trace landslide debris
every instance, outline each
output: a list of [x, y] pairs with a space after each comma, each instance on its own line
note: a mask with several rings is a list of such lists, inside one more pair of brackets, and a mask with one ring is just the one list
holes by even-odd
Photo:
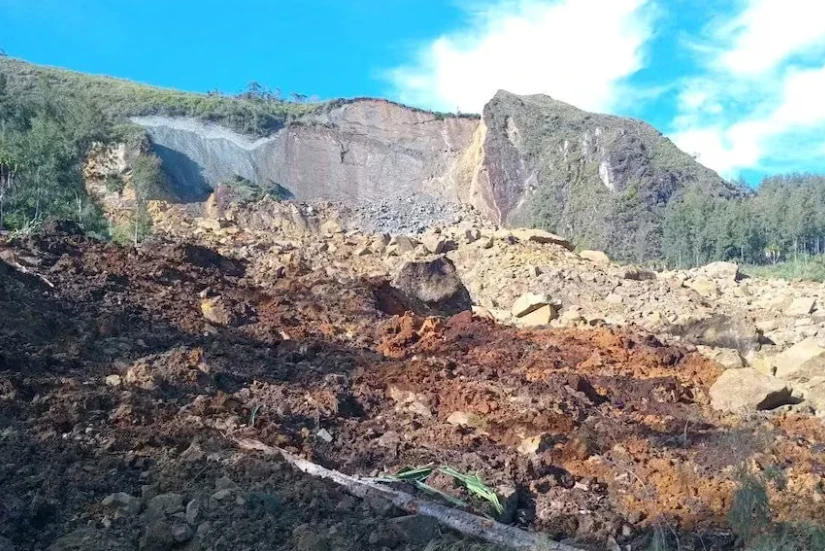
[[[231, 444], [234, 437], [253, 438], [349, 474], [373, 476], [411, 466], [446, 465], [464, 473], [476, 473], [507, 502], [513, 524], [601, 548], [612, 541], [640, 549], [663, 525], [689, 549], [731, 549], [734, 541], [727, 518], [743, 465], [762, 477], [779, 472], [783, 483], [766, 485], [775, 521], [797, 521], [825, 519], [822, 483], [825, 470], [822, 423], [787, 406], [745, 417], [714, 410], [710, 389], [724, 371], [720, 365], [682, 347], [668, 345], [638, 329], [609, 327], [520, 329], [465, 311], [449, 317], [387, 314], [380, 306], [380, 289], [391, 281], [387, 273], [368, 276], [358, 262], [314, 270], [312, 252], [290, 243], [257, 250], [251, 241], [238, 247], [244, 231], [223, 235], [210, 229], [200, 233], [200, 242], [162, 235], [138, 250], [97, 242], [69, 231], [3, 242], [1, 248], [30, 265], [0, 263], [0, 534], [17, 549], [419, 549], [454, 537], [379, 503], [354, 499], [326, 483], [297, 473], [282, 462], [242, 451]], [[473, 511], [492, 514], [487, 505], [436, 474], [426, 484], [466, 501]], [[353, 252], [367, 236], [337, 234], [320, 245]], [[513, 242], [495, 236], [499, 246], [534, 254], [547, 244]], [[235, 314], [231, 324], [204, 312], [203, 301]], [[384, 258], [357, 256], [375, 267]]]

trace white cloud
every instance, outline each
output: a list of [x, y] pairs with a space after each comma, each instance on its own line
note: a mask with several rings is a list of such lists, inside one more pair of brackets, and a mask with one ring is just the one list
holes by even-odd
[[[675, 132], [672, 136], [675, 143], [687, 151], [697, 154], [701, 162], [728, 177], [745, 168], [763, 168], [766, 163], [787, 166], [792, 159], [811, 159], [814, 144], [807, 138], [812, 129], [825, 128], [825, 57], [821, 48], [825, 43], [825, 26], [821, 22], [825, 16], [825, 4], [808, 0], [747, 0], [741, 12], [715, 28], [710, 41], [697, 50], [706, 73], [702, 76], [685, 81], [678, 99], [678, 112], [673, 121]], [[810, 66], [814, 58], [818, 64]]]
[[756, 74], [768, 71], [790, 56], [825, 42], [825, 4], [819, 0], [750, 0], [743, 11], [735, 18], [720, 28], [719, 33], [724, 36], [734, 35], [731, 47], [720, 58], [721, 65], [736, 74]]
[[436, 39], [421, 50], [412, 64], [396, 68], [388, 75], [402, 102], [450, 111], [457, 108], [465, 112], [480, 112], [484, 104], [501, 88], [519, 94], [547, 94], [585, 109], [600, 111], [608, 110], [617, 101], [619, 82], [643, 67], [645, 44], [652, 35], [652, 20], [649, 0], [500, 0], [495, 4], [479, 11], [465, 29]]

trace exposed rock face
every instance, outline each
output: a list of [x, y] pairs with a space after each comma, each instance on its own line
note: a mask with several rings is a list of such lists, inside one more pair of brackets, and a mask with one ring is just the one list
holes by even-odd
[[168, 176], [172, 194], [185, 202], [204, 201], [218, 184], [237, 175], [264, 187], [277, 185], [287, 197], [301, 201], [321, 199], [345, 201], [360, 208], [370, 204], [370, 218], [395, 217], [376, 231], [407, 230], [455, 219], [457, 205], [471, 205], [494, 223], [506, 227], [540, 226], [603, 249], [613, 257], [643, 260], [659, 253], [655, 235], [665, 204], [688, 187], [697, 187], [711, 194], [729, 196], [740, 192], [689, 157], [650, 126], [635, 120], [588, 113], [545, 96], [520, 96], [500, 91], [486, 106], [481, 120], [470, 117], [443, 117], [380, 100], [365, 99], [331, 104], [327, 109], [303, 115], [266, 138], [252, 139], [219, 126], [188, 119], [153, 116], [132, 119], [144, 126]]
[[176, 119], [165, 117], [141, 117], [133, 120], [146, 128], [177, 195], [187, 200], [204, 200], [219, 182], [237, 175], [263, 186], [277, 184], [288, 190], [290, 197], [299, 200], [319, 199], [377, 201], [391, 196], [423, 193], [457, 203], [459, 183], [453, 177], [453, 169], [462, 153], [470, 146], [478, 121], [471, 118], [437, 118], [432, 114], [407, 108], [382, 100], [360, 100], [332, 108], [325, 113], [308, 116], [267, 138], [254, 140], [219, 126], [209, 125], [190, 119]]
[[497, 222], [505, 226], [540, 225], [552, 231], [583, 240], [620, 258], [643, 257], [654, 252], [657, 246], [650, 238], [651, 230], [659, 224], [663, 206], [687, 187], [696, 187], [706, 192], [725, 196], [736, 195], [740, 191], [725, 182], [714, 172], [697, 163], [652, 127], [636, 120], [585, 112], [546, 96], [519, 96], [500, 90], [484, 109], [483, 122], [486, 127], [484, 147], [484, 165], [479, 186], [488, 190]]

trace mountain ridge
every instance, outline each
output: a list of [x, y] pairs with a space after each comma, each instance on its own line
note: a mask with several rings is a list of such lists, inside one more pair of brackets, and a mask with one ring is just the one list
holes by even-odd
[[286, 102], [260, 92], [233, 97], [166, 90], [116, 79], [39, 66], [4, 57], [0, 69], [9, 77], [11, 93], [35, 96], [51, 91], [66, 101], [98, 106], [111, 120], [139, 127], [160, 159], [175, 196], [182, 201], [203, 201], [225, 179], [241, 177], [259, 185], [283, 188], [298, 200], [395, 201], [396, 196], [415, 197], [446, 204], [469, 204], [502, 226], [536, 226], [569, 236], [581, 246], [604, 249], [616, 257], [643, 261], [661, 256], [662, 219], [665, 206], [691, 188], [712, 196], [731, 198], [743, 193], [675, 146], [655, 128], [640, 120], [587, 112], [545, 95], [520, 96], [500, 89], [479, 115], [434, 113], [381, 98], [348, 98], [313, 104]]

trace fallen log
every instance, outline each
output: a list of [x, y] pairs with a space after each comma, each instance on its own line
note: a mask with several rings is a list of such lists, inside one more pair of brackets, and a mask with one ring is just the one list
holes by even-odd
[[541, 535], [532, 533], [457, 509], [416, 498], [404, 492], [373, 482], [357, 478], [313, 463], [292, 454], [280, 448], [266, 445], [259, 441], [250, 439], [235, 439], [236, 444], [242, 449], [261, 452], [267, 455], [280, 455], [289, 463], [299, 470], [309, 475], [333, 481], [342, 486], [351, 494], [357, 497], [379, 496], [387, 500], [400, 509], [412, 514], [419, 514], [433, 518], [443, 525], [464, 535], [480, 539], [490, 543], [518, 550], [553, 551], [581, 551], [581, 549], [553, 541]]

